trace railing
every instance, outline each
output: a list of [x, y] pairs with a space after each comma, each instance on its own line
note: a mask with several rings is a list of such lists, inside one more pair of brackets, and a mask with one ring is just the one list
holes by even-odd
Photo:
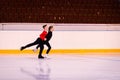
[[37, 31], [42, 30], [42, 26], [46, 24], [49, 26], [51, 25], [54, 26], [56, 32], [57, 31], [120, 31], [120, 24], [64, 24], [50, 23], [0, 23], [0, 31], [12, 31], [10, 30], [15, 31], [13, 30], [18, 31]]

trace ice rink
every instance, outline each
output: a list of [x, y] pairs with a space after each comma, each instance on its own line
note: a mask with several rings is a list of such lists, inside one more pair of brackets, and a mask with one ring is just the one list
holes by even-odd
[[37, 59], [37, 55], [27, 55], [22, 54], [18, 55], [0, 55], [0, 80], [120, 80], [120, 56], [102, 55], [71, 55], [67, 54], [62, 55], [58, 54], [59, 55], [51, 54], [50, 57], [52, 58], [41, 59]]

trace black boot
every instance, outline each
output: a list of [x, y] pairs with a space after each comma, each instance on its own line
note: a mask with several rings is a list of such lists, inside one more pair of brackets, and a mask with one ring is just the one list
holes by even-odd
[[44, 59], [44, 58], [41, 54], [40, 56], [39, 54], [38, 59]]
[[20, 49], [21, 51], [25, 49], [25, 47], [21, 47]]

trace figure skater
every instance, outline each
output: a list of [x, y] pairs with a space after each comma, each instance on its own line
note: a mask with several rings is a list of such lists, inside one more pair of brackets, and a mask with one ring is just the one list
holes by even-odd
[[39, 53], [38, 58], [44, 58], [42, 55], [43, 50], [44, 48], [43, 44], [44, 40], [46, 40], [45, 36], [46, 38], [48, 28], [47, 25], [43, 25], [43, 29], [44, 29], [42, 33], [41, 32], [40, 36], [36, 39], [37, 40], [32, 43], [25, 45], [27, 46], [22, 46], [20, 49], [21, 51], [29, 47], [39, 44], [40, 49]]
[[[51, 46], [49, 42], [52, 37], [52, 32], [54, 31], [54, 27], [52, 26], [51, 25], [48, 29], [48, 34], [46, 36], [46, 40], [42, 43], [48, 47], [45, 57], [48, 58], [48, 55], [51, 49]], [[37, 49], [33, 49], [34, 52], [36, 52], [40, 46], [39, 44], [36, 48]]]

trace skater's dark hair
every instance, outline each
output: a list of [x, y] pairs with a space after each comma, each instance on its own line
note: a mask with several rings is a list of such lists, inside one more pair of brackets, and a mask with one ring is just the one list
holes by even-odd
[[53, 28], [53, 26], [49, 26], [48, 32], [49, 31]]
[[46, 26], [48, 25], [43, 25], [43, 30]]

